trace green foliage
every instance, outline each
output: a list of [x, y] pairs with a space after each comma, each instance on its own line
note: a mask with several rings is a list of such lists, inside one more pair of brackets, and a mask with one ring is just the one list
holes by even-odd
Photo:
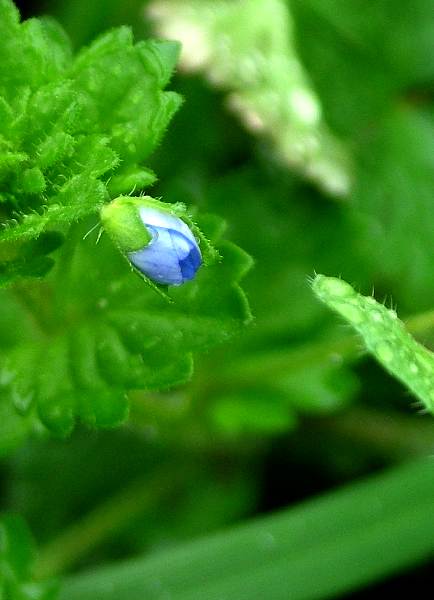
[[[399, 107], [388, 112], [384, 117], [381, 128], [362, 150], [360, 158], [360, 181], [355, 192], [355, 201], [369, 221], [373, 243], [378, 251], [369, 258], [385, 280], [393, 282], [388, 291], [413, 311], [431, 308], [434, 289], [431, 273], [431, 265], [434, 258], [434, 240], [430, 214], [432, 203], [431, 176], [434, 165], [434, 116], [425, 110], [418, 110], [414, 107]], [[416, 235], [407, 235], [410, 230]]]
[[[52, 432], [63, 436], [70, 432], [77, 416], [91, 426], [107, 427], [122, 423], [128, 416], [127, 391], [131, 389], [160, 390], [189, 380], [192, 372], [192, 351], [202, 350], [229, 338], [251, 316], [238, 282], [250, 265], [248, 257], [234, 246], [222, 246], [223, 261], [186, 288], [169, 294], [176, 306], [170, 308], [150, 294], [106, 239], [95, 247], [95, 236], [84, 238], [91, 225], [87, 217], [101, 209], [112, 193], [130, 193], [156, 180], [149, 169], [140, 166], [157, 145], [181, 99], [176, 93], [161, 91], [170, 78], [178, 53], [177, 43], [149, 41], [133, 44], [129, 28], [116, 29], [102, 36], [73, 59], [66, 35], [50, 20], [30, 20], [20, 24], [16, 10], [8, 0], [0, 3], [3, 42], [0, 48], [1, 70], [2, 142], [6, 152], [0, 156], [1, 188], [4, 228], [0, 235], [0, 251], [4, 259], [1, 283], [5, 285], [28, 276], [44, 277], [54, 263], [47, 255], [63, 242], [59, 230], [66, 235], [66, 242], [58, 256], [58, 265], [46, 280], [31, 285], [24, 282], [13, 291], [23, 299], [34, 322], [21, 325], [11, 348], [1, 356], [2, 406], [7, 417], [2, 445], [6, 451], [40, 420]], [[210, 221], [210, 237], [218, 238], [220, 229]], [[216, 253], [203, 238], [203, 253]], [[10, 404], [22, 415], [22, 421], [11, 411]], [[77, 220], [90, 225], [70, 227]]]
[[[142, 280], [129, 269], [124, 259], [106, 237], [95, 247], [96, 233], [82, 241], [86, 228], [78, 228], [76, 234], [81, 243], [66, 245], [57, 266], [46, 280], [31, 288], [22, 286], [20, 294], [28, 295], [33, 314], [37, 320], [36, 338], [16, 344], [3, 359], [4, 395], [25, 416], [32, 414], [39, 417], [47, 428], [60, 435], [70, 433], [77, 415], [90, 426], [112, 426], [124, 421], [128, 414], [127, 389], [162, 390], [190, 379], [192, 369], [192, 352], [205, 349], [232, 336], [250, 318], [244, 296], [237, 283], [249, 267], [251, 261], [238, 248], [215, 239], [223, 258], [222, 262], [204, 269], [191, 284], [169, 292], [174, 302], [170, 304], [143, 286]], [[47, 295], [52, 301], [46, 306]]]
[[[432, 466], [425, 459], [358, 485], [358, 477], [394, 462], [433, 455], [433, 420], [415, 407], [400, 380], [432, 409], [431, 368], [434, 337], [434, 247], [432, 233], [433, 64], [434, 17], [429, 0], [408, 3], [322, 0], [157, 0], [69, 0], [20, 3], [28, 15], [44, 10], [56, 15], [67, 33], [45, 16], [20, 23], [12, 3], [0, 0], [0, 379], [0, 507], [23, 514], [41, 547], [31, 571], [38, 578], [66, 574], [63, 599], [212, 598], [333, 598], [397, 574], [412, 589], [421, 582], [417, 571], [408, 581], [404, 571], [432, 557]], [[142, 223], [116, 215], [116, 232], [106, 224], [112, 208], [133, 207], [149, 201], [189, 222], [209, 259], [191, 283], [154, 292], [124, 258], [125, 249], [144, 244]], [[394, 302], [406, 329], [390, 310], [347, 287], [344, 281], [357, 282], [358, 288]], [[366, 344], [396, 379], [368, 359], [353, 324]], [[314, 295], [308, 280], [316, 272], [335, 274], [340, 280], [319, 277], [313, 286], [326, 303]], [[171, 86], [178, 94], [165, 91], [179, 53], [179, 40], [185, 45]], [[161, 33], [175, 41], [132, 41], [131, 30], [137, 40]], [[166, 131], [182, 96], [185, 102]], [[344, 313], [344, 324], [328, 308]]]
[[347, 283], [339, 279], [317, 275], [313, 281], [312, 286], [314, 292], [325, 304], [339, 313], [360, 333], [367, 348], [387, 370], [407, 385], [421, 401], [428, 411], [434, 412], [434, 354], [417, 342], [406, 330], [393, 309], [388, 309], [373, 298], [360, 295]]
[[217, 599], [223, 597], [240, 600], [261, 599], [265, 596], [271, 600], [284, 600], [289, 597], [295, 600], [335, 597], [382, 576], [395, 572], [403, 565], [414, 563], [433, 552], [434, 525], [430, 509], [434, 498], [434, 488], [431, 461], [422, 460], [385, 473], [352, 487], [332, 493], [294, 508], [159, 554], [77, 576], [67, 581], [61, 595], [62, 600], [86, 600], [96, 596], [102, 600], [138, 600], [142, 598], [156, 599], [169, 595], [175, 600]]
[[21, 518], [10, 515], [5, 515], [0, 518], [0, 597], [5, 600], [54, 600], [57, 596], [57, 586], [51, 583], [37, 584], [32, 581], [32, 569], [34, 557], [33, 541], [27, 528]]
[[[4, 268], [12, 282], [15, 272], [8, 259], [20, 245], [48, 230], [65, 231], [68, 225], [97, 212], [109, 198], [109, 188], [124, 194], [153, 182], [152, 174], [141, 165], [157, 145], [181, 100], [177, 94], [163, 91], [177, 60], [178, 47], [176, 43], [150, 41], [133, 44], [131, 31], [125, 27], [111, 31], [73, 57], [67, 37], [57, 24], [48, 19], [32, 19], [20, 24], [17, 11], [9, 0], [2, 0], [0, 7], [0, 33], [2, 40], [0, 51], [0, 142], [2, 151], [0, 161], [0, 198], [4, 230], [0, 233], [0, 246]], [[28, 274], [41, 275], [37, 265], [27, 265]]]
[[[229, 92], [228, 104], [240, 117], [244, 125], [253, 132], [263, 134], [271, 140], [273, 151], [279, 160], [318, 184], [323, 190], [337, 197], [347, 196], [351, 183], [351, 170], [348, 152], [329, 130], [322, 118], [321, 104], [298, 57], [294, 46], [292, 17], [283, 0], [270, 0], [266, 2], [251, 0], [245, 2], [186, 0], [171, 3], [155, 0], [149, 6], [149, 14], [156, 22], [157, 29], [162, 37], [174, 37], [182, 41], [181, 65], [188, 71], [203, 71], [211, 83]], [[238, 23], [243, 23], [241, 32]]]
[[[181, 203], [171, 204], [165, 203], [148, 196], [133, 197], [129, 196], [121, 196], [109, 204], [104, 206], [101, 212], [101, 221], [104, 229], [122, 254], [128, 259], [128, 253], [140, 250], [151, 243], [152, 237], [144, 225], [140, 216], [140, 208], [147, 208], [156, 210], [163, 214], [171, 215], [185, 222], [199, 244], [202, 262], [206, 266], [212, 264], [220, 258], [219, 254], [197, 225], [193, 222], [185, 205]], [[166, 290], [167, 286], [157, 284], [138, 269], [134, 269], [146, 283], [157, 292], [171, 302], [171, 299]]]
[[63, 242], [63, 236], [55, 232], [45, 232], [36, 239], [32, 239], [21, 244], [17, 248], [13, 248], [13, 243], [3, 246], [4, 251], [9, 253], [9, 260], [1, 265], [0, 278], [0, 288], [5, 287], [14, 281], [31, 277], [42, 277], [47, 274], [54, 264], [54, 260], [48, 255], [55, 251]]
[[[203, 360], [196, 376], [204, 381], [217, 360], [220, 373], [207, 388], [211, 422], [218, 421], [217, 429], [232, 436], [232, 427], [248, 436], [259, 432], [271, 436], [294, 427], [300, 415], [325, 414], [347, 407], [354, 398], [359, 387], [357, 377], [341, 362], [338, 352], [310, 354], [308, 347], [317, 337], [319, 342], [326, 334], [341, 338], [343, 332], [336, 328], [332, 333], [329, 323], [323, 334], [324, 312], [312, 296], [307, 281], [307, 275], [314, 265], [332, 271], [342, 267], [343, 261], [340, 257], [341, 244], [350, 243], [355, 227], [348, 210], [332, 205], [318, 215], [317, 198], [311, 199], [292, 183], [258, 174], [256, 166], [252, 166], [216, 179], [211, 190], [201, 197], [207, 209], [222, 211], [230, 224], [232, 235], [255, 259], [254, 275], [247, 278], [244, 285], [255, 316], [254, 326], [247, 329], [243, 336], [211, 361]], [[300, 194], [300, 202], [288, 204], [287, 197]], [[346, 260], [358, 260], [348, 251]], [[174, 181], [174, 198], [180, 184]], [[309, 238], [300, 235], [300, 231], [309, 232]], [[231, 421], [237, 413], [237, 426]], [[223, 412], [229, 408], [226, 420]]]

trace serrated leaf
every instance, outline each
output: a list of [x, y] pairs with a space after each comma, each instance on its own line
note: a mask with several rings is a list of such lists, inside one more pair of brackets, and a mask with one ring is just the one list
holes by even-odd
[[96, 234], [83, 241], [95, 223], [85, 228], [73, 225], [100, 210], [112, 193], [138, 192], [156, 178], [142, 163], [158, 144], [181, 99], [176, 93], [164, 91], [178, 57], [179, 43], [144, 41], [134, 44], [130, 29], [125, 26], [102, 35], [74, 58], [64, 32], [52, 21], [35, 19], [19, 24], [12, 3], [2, 2], [9, 28], [0, 50], [7, 66], [17, 72], [0, 79], [1, 139], [4, 150], [0, 159], [0, 197], [3, 202], [3, 228], [0, 232], [0, 284], [7, 285], [29, 276], [41, 278], [54, 266], [44, 241], [60, 230], [65, 235], [67, 244], [57, 256], [59, 264], [46, 281], [19, 290], [33, 319], [32, 331], [5, 353], [1, 365], [4, 397], [27, 424], [39, 421], [56, 435], [65, 436], [72, 430], [77, 418], [94, 427], [112, 427], [128, 418], [127, 391], [131, 389], [159, 390], [187, 381], [192, 375], [192, 353], [228, 339], [251, 317], [245, 296], [238, 284], [250, 265], [250, 258], [228, 242], [221, 242], [222, 263], [210, 265], [219, 255], [181, 207], [176, 205], [200, 242], [205, 266], [195, 281], [165, 295], [174, 299], [171, 307], [144, 288], [143, 283], [106, 239], [94, 246]]
[[77, 245], [64, 248], [65, 268], [61, 260], [46, 281], [25, 289], [43, 333], [37, 340], [16, 345], [3, 359], [4, 393], [14, 401], [15, 408], [27, 418], [39, 416], [44, 426], [57, 435], [64, 436], [69, 433], [78, 419], [94, 427], [113, 427], [128, 418], [127, 390], [160, 390], [184, 383], [191, 378], [193, 367], [192, 353], [206, 350], [231, 338], [251, 317], [245, 297], [238, 283], [251, 265], [251, 259], [233, 244], [215, 239], [215, 233], [222, 229], [215, 226], [210, 233], [223, 259], [201, 269], [195, 280], [169, 292], [174, 302], [169, 304], [144, 285], [141, 279], [127, 265], [123, 257], [105, 235], [96, 246], [97, 232], [83, 239], [86, 228], [76, 230]]
[[96, 179], [89, 179], [87, 175], [80, 175], [70, 180], [53, 199], [54, 203], [43, 208], [40, 214], [35, 212], [23, 215], [21, 219], [17, 219], [17, 224], [7, 226], [0, 234], [0, 244], [6, 242], [18, 242], [39, 237], [47, 228], [63, 227], [82, 219], [97, 211], [104, 204], [105, 192], [104, 184]]
[[114, 198], [121, 195], [129, 189], [129, 194], [134, 194], [137, 189], [143, 189], [153, 184], [157, 179], [157, 177], [151, 169], [136, 167], [129, 167], [131, 168], [121, 169], [108, 183], [108, 190], [112, 198]]
[[163, 91], [176, 62], [178, 47], [177, 43], [141, 42], [134, 44], [131, 31], [125, 27], [113, 30], [98, 39], [74, 58], [66, 35], [58, 25], [49, 19], [31, 19], [20, 24], [17, 12], [11, 1], [3, 0], [1, 4], [0, 83], [0, 199], [5, 207], [1, 218], [4, 228], [0, 233], [0, 245], [36, 238], [48, 229], [66, 231], [68, 225], [99, 210], [103, 202], [109, 199], [108, 183], [117, 193], [139, 192], [156, 179], [142, 164], [158, 143], [181, 100], [177, 94]]
[[37, 239], [20, 243], [18, 247], [13, 244], [4, 244], [1, 250], [2, 261], [0, 265], [0, 287], [5, 287], [28, 277], [35, 277], [40, 278], [47, 274], [54, 265], [54, 260], [48, 255], [58, 248], [63, 242], [63, 236], [54, 232], [46, 232]]
[[342, 280], [318, 274], [312, 282], [312, 288], [319, 299], [349, 322], [362, 337], [367, 350], [393, 375], [407, 386], [421, 401], [427, 410], [434, 413], [434, 354], [415, 340], [405, 328], [404, 324], [397, 318], [396, 312], [375, 301], [371, 296], [367, 297], [357, 293], [349, 284]]

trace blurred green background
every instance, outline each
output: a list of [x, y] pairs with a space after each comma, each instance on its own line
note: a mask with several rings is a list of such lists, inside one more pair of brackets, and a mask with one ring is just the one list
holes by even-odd
[[[434, 230], [432, 214], [434, 185], [434, 14], [432, 1], [292, 0], [287, 6], [291, 27], [291, 57], [303, 66], [304, 85], [315, 92], [321, 105], [325, 155], [330, 159], [329, 136], [343, 151], [350, 184], [344, 195], [334, 195], [295, 163], [285, 163], [275, 151], [283, 134], [278, 117], [272, 135], [248, 131], [239, 115], [227, 106], [233, 88], [240, 95], [243, 90], [228, 79], [216, 86], [206, 67], [194, 73], [179, 71], [170, 85], [186, 100], [150, 164], [160, 178], [151, 194], [221, 215], [228, 223], [228, 237], [251, 255], [256, 263], [244, 281], [255, 319], [242, 336], [196, 360], [196, 371], [191, 384], [162, 394], [133, 393], [130, 423], [116, 431], [100, 432], [78, 429], [68, 441], [33, 440], [0, 463], [1, 507], [23, 513], [42, 549], [41, 572], [72, 572], [118, 559], [161, 550], [273, 510], [289, 506], [398, 463], [434, 452], [434, 423], [422, 413], [407, 391], [359, 351], [347, 347], [350, 332], [313, 298], [307, 279], [316, 272], [343, 276], [365, 294], [374, 289], [376, 298], [396, 306], [402, 319], [434, 309]], [[48, 1], [38, 2], [18, 2], [24, 18], [49, 13], [61, 21], [77, 49], [110, 26], [129, 24], [139, 39], [157, 32], [141, 0]], [[429, 564], [425, 563], [351, 595], [361, 599], [381, 594], [410, 593], [434, 584]], [[419, 331], [419, 340], [434, 348], [434, 329]], [[2, 309], [1, 330], [7, 332], [7, 309]], [[232, 23], [235, 37], [244, 24]]]

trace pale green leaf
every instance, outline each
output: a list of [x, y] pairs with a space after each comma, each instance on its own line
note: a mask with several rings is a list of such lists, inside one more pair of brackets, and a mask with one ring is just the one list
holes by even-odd
[[360, 295], [347, 283], [343, 280], [318, 274], [312, 282], [312, 288], [315, 293], [326, 305], [340, 314], [362, 337], [367, 350], [393, 375], [407, 386], [430, 412], [434, 412], [434, 354], [417, 342], [405, 328], [404, 324], [399, 320], [395, 311], [379, 303], [373, 297]]

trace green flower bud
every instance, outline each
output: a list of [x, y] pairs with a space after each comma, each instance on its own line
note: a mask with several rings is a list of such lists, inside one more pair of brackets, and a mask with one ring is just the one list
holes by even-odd
[[152, 238], [151, 234], [144, 225], [140, 216], [139, 208], [145, 204], [147, 199], [153, 200], [146, 196], [142, 198], [120, 197], [105, 206], [101, 209], [101, 219], [104, 229], [112, 240], [123, 253], [135, 252], [143, 248], [148, 245]]

